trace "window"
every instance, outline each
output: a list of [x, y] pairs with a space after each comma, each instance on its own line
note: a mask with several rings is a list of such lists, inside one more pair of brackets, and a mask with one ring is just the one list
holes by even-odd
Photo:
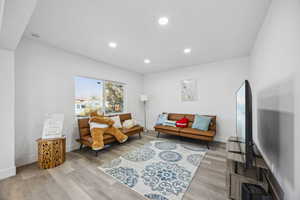
[[108, 113], [122, 113], [124, 110], [124, 85], [122, 84], [110, 81], [106, 81], [105, 84], [105, 112]]
[[107, 81], [94, 79], [76, 76], [75, 79], [75, 111], [76, 115], [81, 117], [88, 116], [91, 112], [99, 110], [107, 114], [114, 113], [120, 113], [124, 112], [124, 84], [119, 83], [111, 81]]

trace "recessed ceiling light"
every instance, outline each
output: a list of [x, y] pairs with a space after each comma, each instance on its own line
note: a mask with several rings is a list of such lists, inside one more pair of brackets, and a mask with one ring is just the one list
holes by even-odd
[[116, 48], [117, 47], [117, 43], [113, 42], [109, 42], [108, 46], [111, 48]]
[[163, 26], [167, 25], [169, 21], [167, 17], [161, 17], [158, 19], [158, 23], [162, 26]]
[[185, 48], [184, 51], [185, 54], [187, 54], [191, 53], [191, 48]]
[[151, 63], [152, 62], [148, 59], [144, 59], [144, 63], [147, 64]]

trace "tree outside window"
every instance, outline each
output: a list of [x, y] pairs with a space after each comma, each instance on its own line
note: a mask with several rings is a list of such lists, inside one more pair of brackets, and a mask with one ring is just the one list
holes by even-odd
[[120, 113], [124, 112], [124, 85], [110, 81], [106, 81], [105, 84], [105, 109], [106, 113]]

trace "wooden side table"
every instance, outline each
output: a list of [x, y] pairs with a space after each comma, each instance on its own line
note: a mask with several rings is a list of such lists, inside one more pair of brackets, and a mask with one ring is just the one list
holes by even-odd
[[41, 138], [37, 140], [38, 146], [38, 165], [40, 168], [47, 169], [56, 167], [60, 165], [65, 162], [66, 142], [66, 137], [60, 137], [62, 138], [44, 139]]

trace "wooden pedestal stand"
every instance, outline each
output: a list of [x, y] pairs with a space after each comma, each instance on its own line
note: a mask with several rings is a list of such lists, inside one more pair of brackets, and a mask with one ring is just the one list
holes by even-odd
[[242, 183], [247, 183], [256, 184], [262, 186], [268, 192], [268, 183], [265, 175], [264, 170], [268, 170], [267, 166], [265, 162], [262, 157], [255, 157], [254, 159], [253, 168], [245, 170], [244, 166], [245, 162], [244, 151], [241, 151], [240, 144], [235, 137], [230, 137], [227, 142], [227, 170], [226, 181], [228, 188], [227, 192], [230, 199], [239, 200], [241, 199], [241, 189]]
[[40, 168], [47, 169], [56, 167], [60, 165], [65, 161], [66, 144], [66, 140], [65, 136], [60, 138], [48, 139], [41, 139], [41, 138], [37, 140], [38, 146], [38, 165]]

